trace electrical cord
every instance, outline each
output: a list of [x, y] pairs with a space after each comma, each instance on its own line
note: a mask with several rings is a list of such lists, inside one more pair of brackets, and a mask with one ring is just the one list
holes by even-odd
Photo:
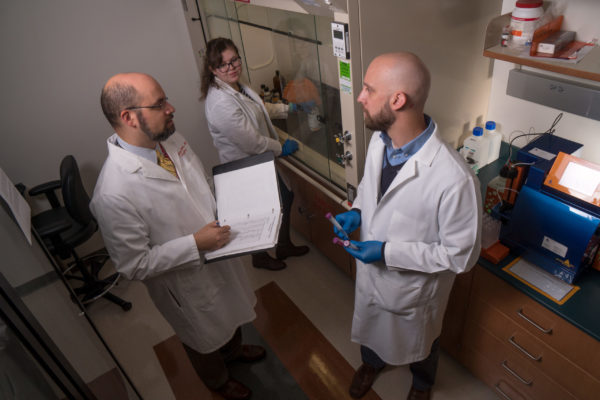
[[[561, 119], [563, 115], [562, 111], [556, 117], [549, 129], [544, 132], [523, 133], [512, 138], [509, 143], [509, 155], [507, 160], [505, 166], [509, 165], [512, 159], [513, 142], [517, 139], [521, 137], [536, 136], [550, 135], [554, 134], [556, 126]], [[513, 164], [516, 165], [533, 165], [538, 161], [530, 163], [525, 163]], [[515, 132], [520, 132], [518, 131], [512, 131]]]

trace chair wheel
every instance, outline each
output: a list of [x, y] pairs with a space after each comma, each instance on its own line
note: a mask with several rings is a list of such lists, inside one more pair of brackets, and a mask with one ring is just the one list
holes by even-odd
[[128, 311], [131, 310], [132, 306], [132, 303], [130, 302], [126, 302], [122, 304], [121, 307], [124, 311]]

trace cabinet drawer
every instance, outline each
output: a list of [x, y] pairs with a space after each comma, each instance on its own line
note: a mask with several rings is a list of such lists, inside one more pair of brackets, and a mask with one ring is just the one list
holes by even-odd
[[535, 399], [570, 399], [575, 400], [576, 398], [564, 388], [542, 373], [541, 370], [528, 363], [504, 344], [472, 321], [469, 321], [466, 326], [465, 335], [465, 347], [473, 350], [483, 357], [497, 369], [501, 373], [501, 377], [522, 394]]
[[539, 369], [545, 374], [579, 399], [596, 399], [600, 390], [600, 383], [589, 374], [530, 334], [506, 316], [477, 296], [473, 296], [468, 316], [469, 321], [475, 323], [495, 337], [501, 343], [515, 356], [521, 359], [522, 363], [527, 363], [533, 367]]
[[473, 283], [473, 293], [502, 312], [526, 331], [586, 371], [596, 379], [600, 381], [600, 342], [585, 333], [556, 314], [511, 286], [507, 283], [481, 267], [476, 267]]
[[500, 399], [521, 400], [532, 399], [521, 392], [520, 392], [512, 382], [508, 382], [501, 370], [490, 362], [478, 352], [470, 348], [465, 348], [463, 355], [463, 364], [478, 378], [496, 391]]

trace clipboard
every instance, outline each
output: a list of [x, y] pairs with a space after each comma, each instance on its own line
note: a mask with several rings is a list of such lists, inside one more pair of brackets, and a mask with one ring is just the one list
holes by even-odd
[[222, 248], [205, 253], [206, 262], [212, 262], [228, 258], [267, 250], [273, 248], [277, 243], [282, 217], [281, 202], [276, 171], [274, 162], [275, 158], [271, 151], [212, 167], [218, 220], [221, 225], [231, 225], [231, 240]]

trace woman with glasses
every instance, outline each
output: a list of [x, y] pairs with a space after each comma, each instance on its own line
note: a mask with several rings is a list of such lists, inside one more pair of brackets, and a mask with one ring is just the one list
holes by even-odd
[[[258, 95], [248, 86], [240, 82], [242, 70], [242, 62], [237, 48], [231, 40], [226, 38], [217, 38], [208, 42], [203, 70], [201, 89], [202, 98], [206, 100], [205, 109], [209, 130], [213, 138], [213, 142], [219, 153], [220, 161], [224, 163], [271, 150], [277, 156], [286, 156], [298, 150], [298, 142], [288, 139], [281, 145], [270, 119], [287, 118], [287, 112], [295, 108], [293, 104], [280, 104], [264, 103]], [[294, 246], [290, 239], [290, 216], [293, 194], [283, 181], [278, 173], [279, 184], [283, 206], [283, 215], [276, 252], [276, 258], [271, 257], [266, 251], [252, 254], [253, 267], [274, 270], [279, 270], [286, 267], [284, 259], [290, 256], [300, 256], [308, 252], [308, 246]]]

